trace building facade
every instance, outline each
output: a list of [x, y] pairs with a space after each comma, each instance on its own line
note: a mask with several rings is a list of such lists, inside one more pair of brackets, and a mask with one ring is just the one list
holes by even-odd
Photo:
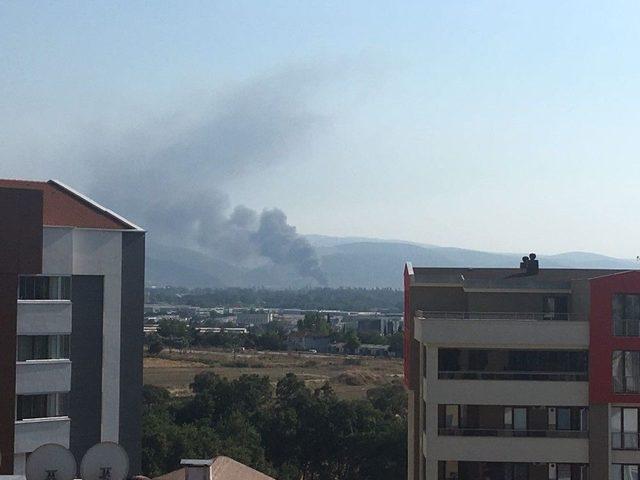
[[40, 445], [54, 443], [70, 448], [78, 462], [90, 447], [102, 440], [121, 444], [129, 454], [132, 474], [140, 473], [141, 409], [145, 233], [140, 228], [57, 181], [39, 182], [0, 180], [0, 373], [0, 452], [2, 459], [0, 474], [24, 474], [27, 456]]
[[408, 263], [405, 268], [405, 381], [409, 391], [408, 478], [435, 480], [618, 480], [637, 479], [640, 461], [639, 422], [640, 394], [640, 271], [539, 269], [536, 259], [524, 258], [520, 269], [415, 268]]

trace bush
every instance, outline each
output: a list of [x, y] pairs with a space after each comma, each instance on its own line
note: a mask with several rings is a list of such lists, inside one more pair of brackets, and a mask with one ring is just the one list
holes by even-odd
[[236, 361], [222, 363], [221, 365], [224, 367], [235, 368], [265, 368], [265, 364], [261, 362], [250, 362], [246, 360], [234, 360]]
[[345, 358], [343, 362], [346, 365], [354, 365], [358, 366], [362, 365], [362, 360], [355, 358]]
[[162, 341], [158, 339], [159, 340], [153, 340], [149, 345], [148, 349], [148, 353], [152, 355], [157, 355], [162, 352], [163, 348], [164, 350], [164, 345]]

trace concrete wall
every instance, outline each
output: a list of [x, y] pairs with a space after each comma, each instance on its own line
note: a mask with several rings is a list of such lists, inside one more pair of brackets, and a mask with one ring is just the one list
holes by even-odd
[[543, 312], [543, 299], [551, 294], [537, 293], [521, 293], [499, 292], [494, 293], [482, 292], [467, 292], [468, 311], [473, 312]]
[[120, 367], [121, 312], [122, 258], [122, 232], [118, 231], [75, 229], [74, 234], [73, 275], [103, 275], [103, 309], [102, 338], [103, 344], [102, 367], [102, 411], [101, 441], [119, 442], [119, 429]]
[[487, 319], [477, 320], [461, 320], [449, 319], [443, 320], [430, 316], [429, 319], [415, 319], [415, 336], [423, 343], [434, 345], [443, 344], [450, 344], [459, 347], [468, 347], [497, 348], [501, 347], [518, 348], [552, 348], [585, 349], [589, 347], [589, 322], [559, 321], [540, 321], [494, 320]]
[[103, 371], [102, 367], [103, 345], [102, 339], [103, 323], [103, 276], [74, 275], [72, 279], [73, 313], [73, 326], [70, 350], [72, 364], [71, 389], [69, 400], [69, 415], [72, 419], [70, 447], [76, 458], [80, 460], [88, 448], [101, 441]]
[[429, 448], [427, 454], [437, 460], [480, 461], [495, 462], [554, 463], [589, 463], [589, 445], [587, 439], [564, 438], [494, 437], [475, 437], [441, 436], [434, 435], [431, 439], [428, 434]]
[[13, 473], [15, 438], [15, 423], [16, 353], [18, 274], [36, 274], [42, 271], [42, 221], [43, 211], [42, 192], [30, 190], [7, 188], [0, 188], [0, 355], [0, 428], [0, 452], [2, 452], [2, 462], [0, 466], [0, 475], [9, 475]]
[[119, 405], [120, 410], [119, 419], [119, 437], [120, 443], [129, 455], [130, 467], [130, 475], [141, 474], [142, 396], [143, 372], [143, 355], [144, 280], [145, 252], [145, 234], [140, 232], [128, 232], [122, 234], [122, 263], [120, 357], [120, 379], [121, 383]]

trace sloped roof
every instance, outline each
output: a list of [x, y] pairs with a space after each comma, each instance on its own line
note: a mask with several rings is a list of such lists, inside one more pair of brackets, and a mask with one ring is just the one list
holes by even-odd
[[[277, 480], [230, 458], [225, 456], [219, 456], [214, 458], [211, 468], [211, 480]], [[186, 480], [186, 468], [183, 468], [155, 478], [154, 480]]]
[[62, 226], [83, 228], [141, 230], [138, 226], [64, 184], [55, 180], [50, 180], [46, 182], [21, 180], [0, 179], [0, 188], [6, 188], [40, 190], [43, 194], [43, 226]]

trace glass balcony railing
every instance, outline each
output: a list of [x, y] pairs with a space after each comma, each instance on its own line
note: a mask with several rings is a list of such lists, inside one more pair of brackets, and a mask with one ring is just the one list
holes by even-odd
[[588, 381], [588, 372], [530, 372], [508, 371], [488, 372], [490, 371], [438, 371], [438, 379], [467, 380], [517, 380], [540, 381]]
[[444, 436], [461, 436], [484, 437], [535, 437], [558, 438], [588, 438], [588, 431], [576, 430], [525, 430], [503, 429], [467, 428], [460, 428], [442, 427], [438, 429], [438, 434]]
[[562, 312], [492, 312], [430, 311], [416, 310], [416, 318], [433, 319], [470, 320], [494, 320], [517, 321], [587, 321], [586, 315]]

